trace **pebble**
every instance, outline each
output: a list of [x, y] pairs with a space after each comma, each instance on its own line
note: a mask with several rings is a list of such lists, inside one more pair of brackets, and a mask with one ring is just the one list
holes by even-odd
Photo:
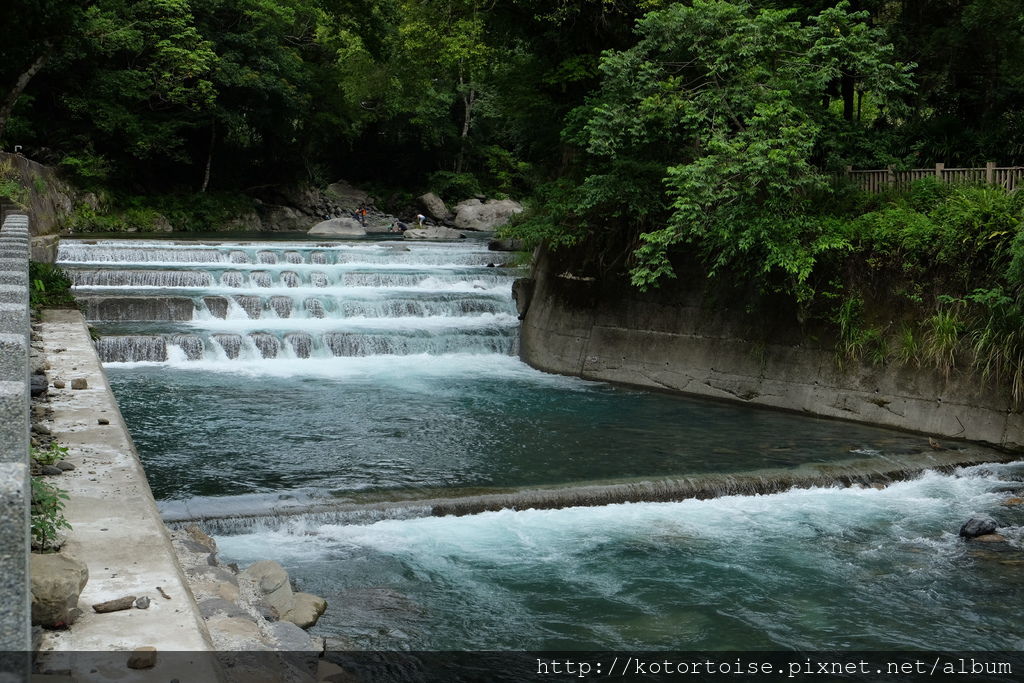
[[56, 463], [54, 466], [63, 471], [71, 471], [75, 469], [75, 465], [63, 460]]
[[37, 423], [32, 425], [32, 431], [40, 434], [51, 435], [52, 433], [51, 429], [46, 425], [41, 423]]
[[58, 379], [53, 381], [53, 384], [54, 388], [60, 389], [64, 389], [66, 387], [66, 383], [62, 380]]
[[86, 378], [76, 378], [71, 380], [71, 388], [74, 390], [88, 389], [88, 383]]
[[58, 475], [62, 474], [64, 470], [52, 465], [43, 465], [40, 470], [43, 475]]
[[149, 646], [143, 646], [135, 649], [129, 657], [127, 664], [128, 668], [135, 669], [147, 669], [155, 666], [157, 659], [157, 651], [155, 647]]
[[135, 601], [134, 606], [138, 609], [147, 609], [150, 605], [150, 600], [147, 596], [142, 596]]

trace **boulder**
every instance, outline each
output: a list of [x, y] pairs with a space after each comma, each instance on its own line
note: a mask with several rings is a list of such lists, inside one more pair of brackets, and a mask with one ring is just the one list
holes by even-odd
[[88, 567], [76, 559], [62, 553], [46, 554], [32, 553], [30, 563], [31, 585], [31, 614], [32, 624], [50, 628], [63, 628], [73, 623], [81, 613], [77, 607], [80, 594], [88, 580]]
[[281, 616], [282, 620], [290, 622], [304, 629], [314, 626], [327, 607], [327, 602], [321, 597], [302, 592], [293, 594], [293, 607]]
[[449, 219], [450, 213], [444, 202], [437, 194], [430, 192], [417, 198], [418, 204], [426, 214], [438, 221], [443, 221]]
[[964, 523], [959, 532], [959, 536], [967, 538], [974, 538], [994, 533], [998, 526], [995, 520], [989, 517], [972, 517]]
[[488, 242], [488, 249], [492, 251], [503, 251], [507, 252], [524, 251], [526, 248], [524, 240], [520, 239], [493, 239]]
[[226, 221], [220, 226], [220, 230], [227, 231], [255, 232], [259, 232], [263, 229], [263, 225], [259, 215], [255, 210], [248, 210]]
[[459, 231], [450, 228], [435, 226], [405, 230], [404, 234], [404, 239], [437, 240], [447, 240], [462, 239], [466, 236]]
[[315, 223], [314, 219], [292, 207], [275, 205], [260, 205], [260, 212], [261, 230], [274, 232], [285, 231], [306, 231]]
[[332, 200], [342, 209], [348, 211], [354, 211], [363, 206], [371, 203], [371, 199], [368, 193], [353, 186], [345, 180], [340, 180], [327, 186], [325, 194]]
[[320, 236], [365, 236], [367, 233], [366, 228], [358, 221], [349, 217], [341, 217], [326, 220], [319, 223], [312, 227], [308, 232], [309, 235]]
[[500, 200], [492, 199], [482, 203], [478, 198], [460, 202], [455, 209], [454, 224], [456, 228], [478, 230], [493, 230], [508, 223], [514, 215], [523, 212], [523, 206], [514, 200]]
[[294, 596], [289, 581], [288, 574], [280, 564], [274, 561], [265, 560], [254, 564], [242, 572], [241, 576], [253, 581], [266, 602], [280, 614], [284, 615], [293, 608]]

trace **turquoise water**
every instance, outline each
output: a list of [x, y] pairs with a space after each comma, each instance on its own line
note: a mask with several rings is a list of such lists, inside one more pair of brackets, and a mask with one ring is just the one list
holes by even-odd
[[[542, 510], [505, 510], [458, 517], [435, 517], [411, 503], [423, 498], [463, 497], [534, 486], [574, 492], [582, 485], [698, 477], [722, 481], [753, 471], [762, 480], [856, 464], [869, 473], [933, 457], [924, 437], [865, 426], [621, 388], [539, 373], [516, 360], [517, 322], [510, 294], [515, 272], [479, 241], [456, 244], [102, 242], [62, 242], [61, 255], [104, 336], [98, 347], [159, 503], [169, 518], [223, 517], [213, 525], [225, 560], [246, 563], [271, 557], [283, 562], [301, 590], [325, 596], [332, 605], [314, 631], [369, 649], [1022, 649], [1018, 600], [1022, 510], [1001, 503], [1024, 488], [1024, 471], [1013, 463], [930, 473], [883, 489], [819, 487], [769, 495]], [[975, 548], [955, 537], [960, 523], [976, 513], [990, 513], [1006, 526], [1007, 543]], [[314, 511], [327, 503], [410, 502], [396, 518], [371, 513], [354, 524]]]

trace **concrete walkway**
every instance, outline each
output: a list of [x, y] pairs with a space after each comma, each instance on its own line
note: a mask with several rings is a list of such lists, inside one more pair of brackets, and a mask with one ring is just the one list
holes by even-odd
[[[67, 460], [77, 468], [51, 480], [70, 494], [64, 513], [73, 527], [64, 550], [87, 564], [90, 577], [78, 604], [84, 615], [67, 631], [46, 631], [39, 656], [43, 672], [70, 674], [71, 680], [164, 681], [220, 681], [214, 656], [199, 654], [213, 650], [210, 637], [174, 554], [168, 533], [161, 521], [149, 485], [82, 318], [77, 311], [46, 311], [41, 331], [51, 382], [52, 433], [59, 443], [71, 449]], [[152, 605], [146, 610], [136, 609], [97, 615], [91, 605], [128, 595], [148, 596]], [[149, 645], [158, 649], [156, 668], [140, 671], [125, 668], [129, 650]], [[71, 380], [84, 377], [89, 387], [73, 391]], [[54, 379], [67, 382], [63, 390], [52, 387]], [[169, 653], [194, 652], [194, 656]], [[163, 598], [158, 587], [171, 599]]]

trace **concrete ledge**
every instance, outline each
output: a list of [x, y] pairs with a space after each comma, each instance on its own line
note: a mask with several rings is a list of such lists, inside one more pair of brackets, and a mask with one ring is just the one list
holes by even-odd
[[31, 490], [28, 467], [30, 446], [29, 344], [30, 334], [28, 302], [28, 216], [14, 214], [7, 217], [0, 229], [0, 651], [27, 652], [30, 648], [30, 595], [28, 587], [28, 560], [30, 552], [30, 514]]
[[8, 303], [0, 303], [0, 333], [23, 333], [27, 336], [28, 332], [29, 316], [27, 305]]
[[[45, 633], [40, 656], [44, 672], [68, 670], [85, 681], [119, 674], [113, 671], [88, 674], [95, 663], [74, 653], [105, 652], [152, 646], [163, 652], [213, 650], [205, 624], [175, 556], [169, 535], [159, 515], [148, 482], [81, 315], [77, 310], [45, 310], [40, 331], [52, 378], [87, 380], [87, 389], [50, 388], [51, 432], [60, 443], [70, 448], [67, 460], [77, 468], [54, 481], [70, 494], [64, 513], [73, 528], [63, 551], [74, 556], [88, 566], [90, 578], [79, 600], [83, 616], [67, 631]], [[162, 661], [159, 656], [150, 680], [217, 681], [213, 657]], [[148, 596], [151, 607], [96, 615], [91, 605], [128, 595]], [[157, 589], [158, 585], [171, 599], [165, 599]], [[110, 424], [98, 424], [101, 417]]]
[[5, 284], [0, 284], [0, 303], [15, 304], [22, 306], [27, 306], [28, 302], [28, 292], [27, 287], [23, 285]]
[[0, 595], [14, 603], [0, 606], [0, 643], [6, 651], [26, 651], [28, 631], [27, 616], [30, 612], [30, 595], [27, 589], [28, 579], [29, 536], [26, 532], [30, 525], [28, 496], [30, 489], [28, 468], [23, 462], [0, 462], [0, 566], [3, 570], [0, 574]]
[[28, 414], [29, 390], [27, 381], [0, 381], [0, 445], [0, 460], [7, 462], [20, 462], [26, 465], [29, 443], [29, 429]]
[[21, 334], [0, 333], [0, 378], [11, 378], [6, 381], [19, 381], [14, 379], [23, 376], [27, 379], [27, 368], [28, 348], [26, 338]]

